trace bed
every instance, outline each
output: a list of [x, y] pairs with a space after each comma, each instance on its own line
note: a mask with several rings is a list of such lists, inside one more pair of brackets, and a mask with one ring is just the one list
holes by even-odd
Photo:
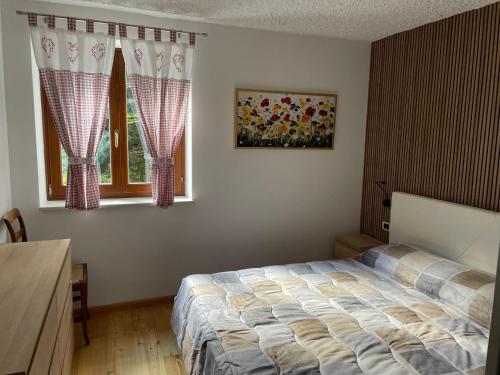
[[191, 275], [183, 279], [173, 308], [172, 323], [187, 371], [191, 374], [461, 374], [475, 375], [484, 373], [491, 318], [500, 232], [500, 214], [401, 193], [393, 193], [390, 243], [369, 250], [363, 254], [360, 261], [352, 260], [315, 261], [301, 264], [279, 265], [206, 275]]

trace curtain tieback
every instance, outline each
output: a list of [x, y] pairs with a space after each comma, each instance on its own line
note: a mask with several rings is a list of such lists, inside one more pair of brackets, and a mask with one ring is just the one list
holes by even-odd
[[152, 164], [155, 165], [169, 165], [173, 166], [174, 164], [173, 159], [171, 158], [152, 158]]
[[96, 164], [96, 160], [95, 158], [85, 157], [68, 157], [68, 165], [83, 165], [85, 164], [90, 165], [94, 165]]

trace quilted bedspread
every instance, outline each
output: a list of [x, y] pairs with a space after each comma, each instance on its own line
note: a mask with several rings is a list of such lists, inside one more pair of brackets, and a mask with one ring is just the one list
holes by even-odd
[[439, 299], [419, 291], [414, 286], [402, 283], [355, 260], [338, 260], [265, 267], [205, 275], [192, 275], [184, 278], [175, 302], [172, 323], [188, 374], [440, 374], [484, 374], [489, 331]]

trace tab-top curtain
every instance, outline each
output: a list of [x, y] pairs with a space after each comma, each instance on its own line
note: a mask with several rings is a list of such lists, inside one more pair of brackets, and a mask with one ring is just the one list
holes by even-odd
[[91, 210], [99, 207], [99, 186], [96, 165], [97, 150], [104, 130], [111, 72], [114, 53], [114, 36], [71, 30], [55, 29], [52, 21], [52, 27], [30, 26], [33, 47], [42, 82], [59, 139], [68, 157], [68, 175], [66, 189], [66, 207], [81, 210]]
[[173, 159], [182, 137], [187, 119], [191, 80], [191, 68], [193, 53], [193, 46], [159, 41], [152, 41], [143, 39], [133, 40], [121, 37], [121, 45], [127, 71], [127, 75], [140, 117], [140, 122], [146, 145], [146, 153], [150, 155], [152, 164], [151, 183], [154, 205], [164, 208], [172, 205], [174, 200], [174, 171]]

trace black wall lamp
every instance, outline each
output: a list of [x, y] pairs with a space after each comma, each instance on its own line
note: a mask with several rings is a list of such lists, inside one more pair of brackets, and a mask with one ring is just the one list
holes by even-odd
[[386, 189], [387, 181], [375, 181], [375, 183], [384, 193], [384, 199], [382, 202], [383, 206], [389, 208], [391, 207], [391, 202], [389, 198], [389, 196]]

